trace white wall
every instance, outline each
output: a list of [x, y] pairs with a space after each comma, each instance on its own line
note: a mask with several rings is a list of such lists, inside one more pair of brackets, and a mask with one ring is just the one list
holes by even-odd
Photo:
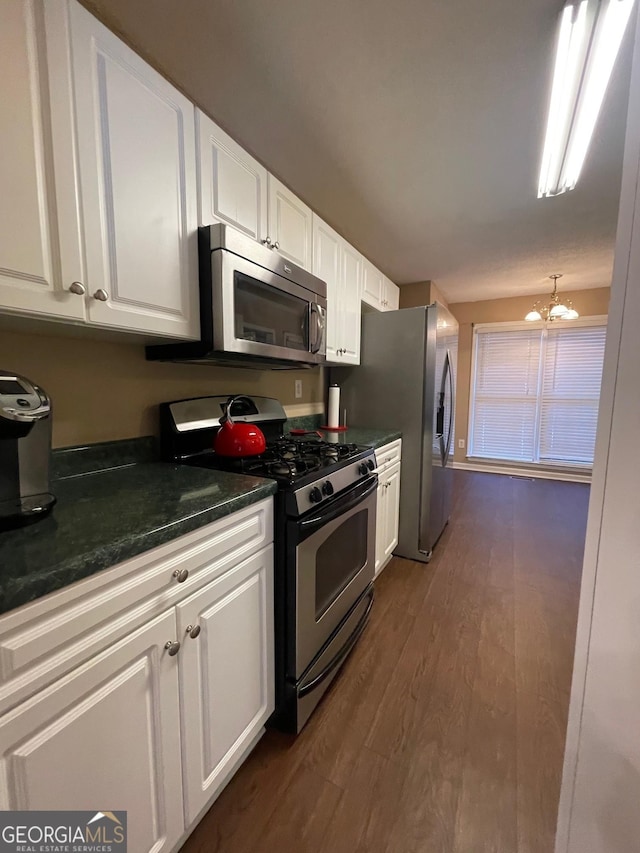
[[631, 853], [640, 849], [640, 188], [640, 16], [636, 37], [620, 211], [597, 444], [589, 516], [567, 742], [555, 853]]

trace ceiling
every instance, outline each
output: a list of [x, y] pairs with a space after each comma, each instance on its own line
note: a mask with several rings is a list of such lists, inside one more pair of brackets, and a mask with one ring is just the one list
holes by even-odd
[[615, 70], [584, 171], [576, 190], [555, 198], [537, 200], [536, 192], [556, 23], [562, 0], [400, 0], [268, 0], [82, 0], [92, 10], [168, 76], [247, 149], [398, 284], [431, 279], [452, 302], [545, 292], [551, 272], [563, 273], [562, 289], [573, 290], [610, 284], [631, 57], [631, 26]]

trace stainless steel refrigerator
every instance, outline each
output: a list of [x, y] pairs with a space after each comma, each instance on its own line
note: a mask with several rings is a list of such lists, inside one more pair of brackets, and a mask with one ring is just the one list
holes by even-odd
[[341, 408], [346, 409], [349, 426], [390, 428], [402, 430], [399, 539], [395, 554], [427, 563], [434, 547], [449, 519], [452, 502], [452, 462], [454, 443], [455, 380], [458, 338], [458, 324], [452, 314], [437, 302], [429, 306], [378, 313], [365, 313], [362, 319], [361, 364], [356, 367], [331, 369], [331, 381], [341, 385]]

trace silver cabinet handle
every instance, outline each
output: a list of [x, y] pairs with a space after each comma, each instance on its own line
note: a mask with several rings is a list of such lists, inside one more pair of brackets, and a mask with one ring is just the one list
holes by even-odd
[[200, 625], [196, 624], [197, 625], [188, 625], [185, 632], [190, 638], [195, 639], [200, 635], [201, 629]]
[[272, 248], [279, 250], [280, 246], [280, 245], [278, 241], [276, 241], [272, 244]]
[[167, 641], [164, 647], [167, 651], [170, 656], [175, 656], [179, 651], [182, 644], [178, 641]]
[[272, 248], [272, 243], [270, 238], [268, 237], [266, 237], [266, 238], [262, 240], [262, 243], [270, 248]]
[[189, 573], [187, 569], [181, 569], [183, 570], [176, 569], [173, 573], [173, 577], [177, 579], [178, 583], [183, 583], [188, 579]]
[[93, 297], [95, 299], [98, 301], [105, 302], [107, 301], [109, 297], [107, 292], [104, 289], [100, 288], [94, 292]]
[[78, 281], [73, 281], [69, 287], [69, 292], [76, 295], [85, 295], [86, 291], [85, 285]]

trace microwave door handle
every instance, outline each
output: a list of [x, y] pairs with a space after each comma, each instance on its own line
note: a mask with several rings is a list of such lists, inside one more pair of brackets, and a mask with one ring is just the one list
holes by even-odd
[[[314, 327], [314, 334], [313, 341], [310, 341], [310, 352], [315, 354], [319, 351], [322, 339], [322, 316], [318, 304], [312, 302], [310, 305], [309, 317], [310, 315], [310, 329]], [[315, 327], [312, 321], [315, 314]]]

